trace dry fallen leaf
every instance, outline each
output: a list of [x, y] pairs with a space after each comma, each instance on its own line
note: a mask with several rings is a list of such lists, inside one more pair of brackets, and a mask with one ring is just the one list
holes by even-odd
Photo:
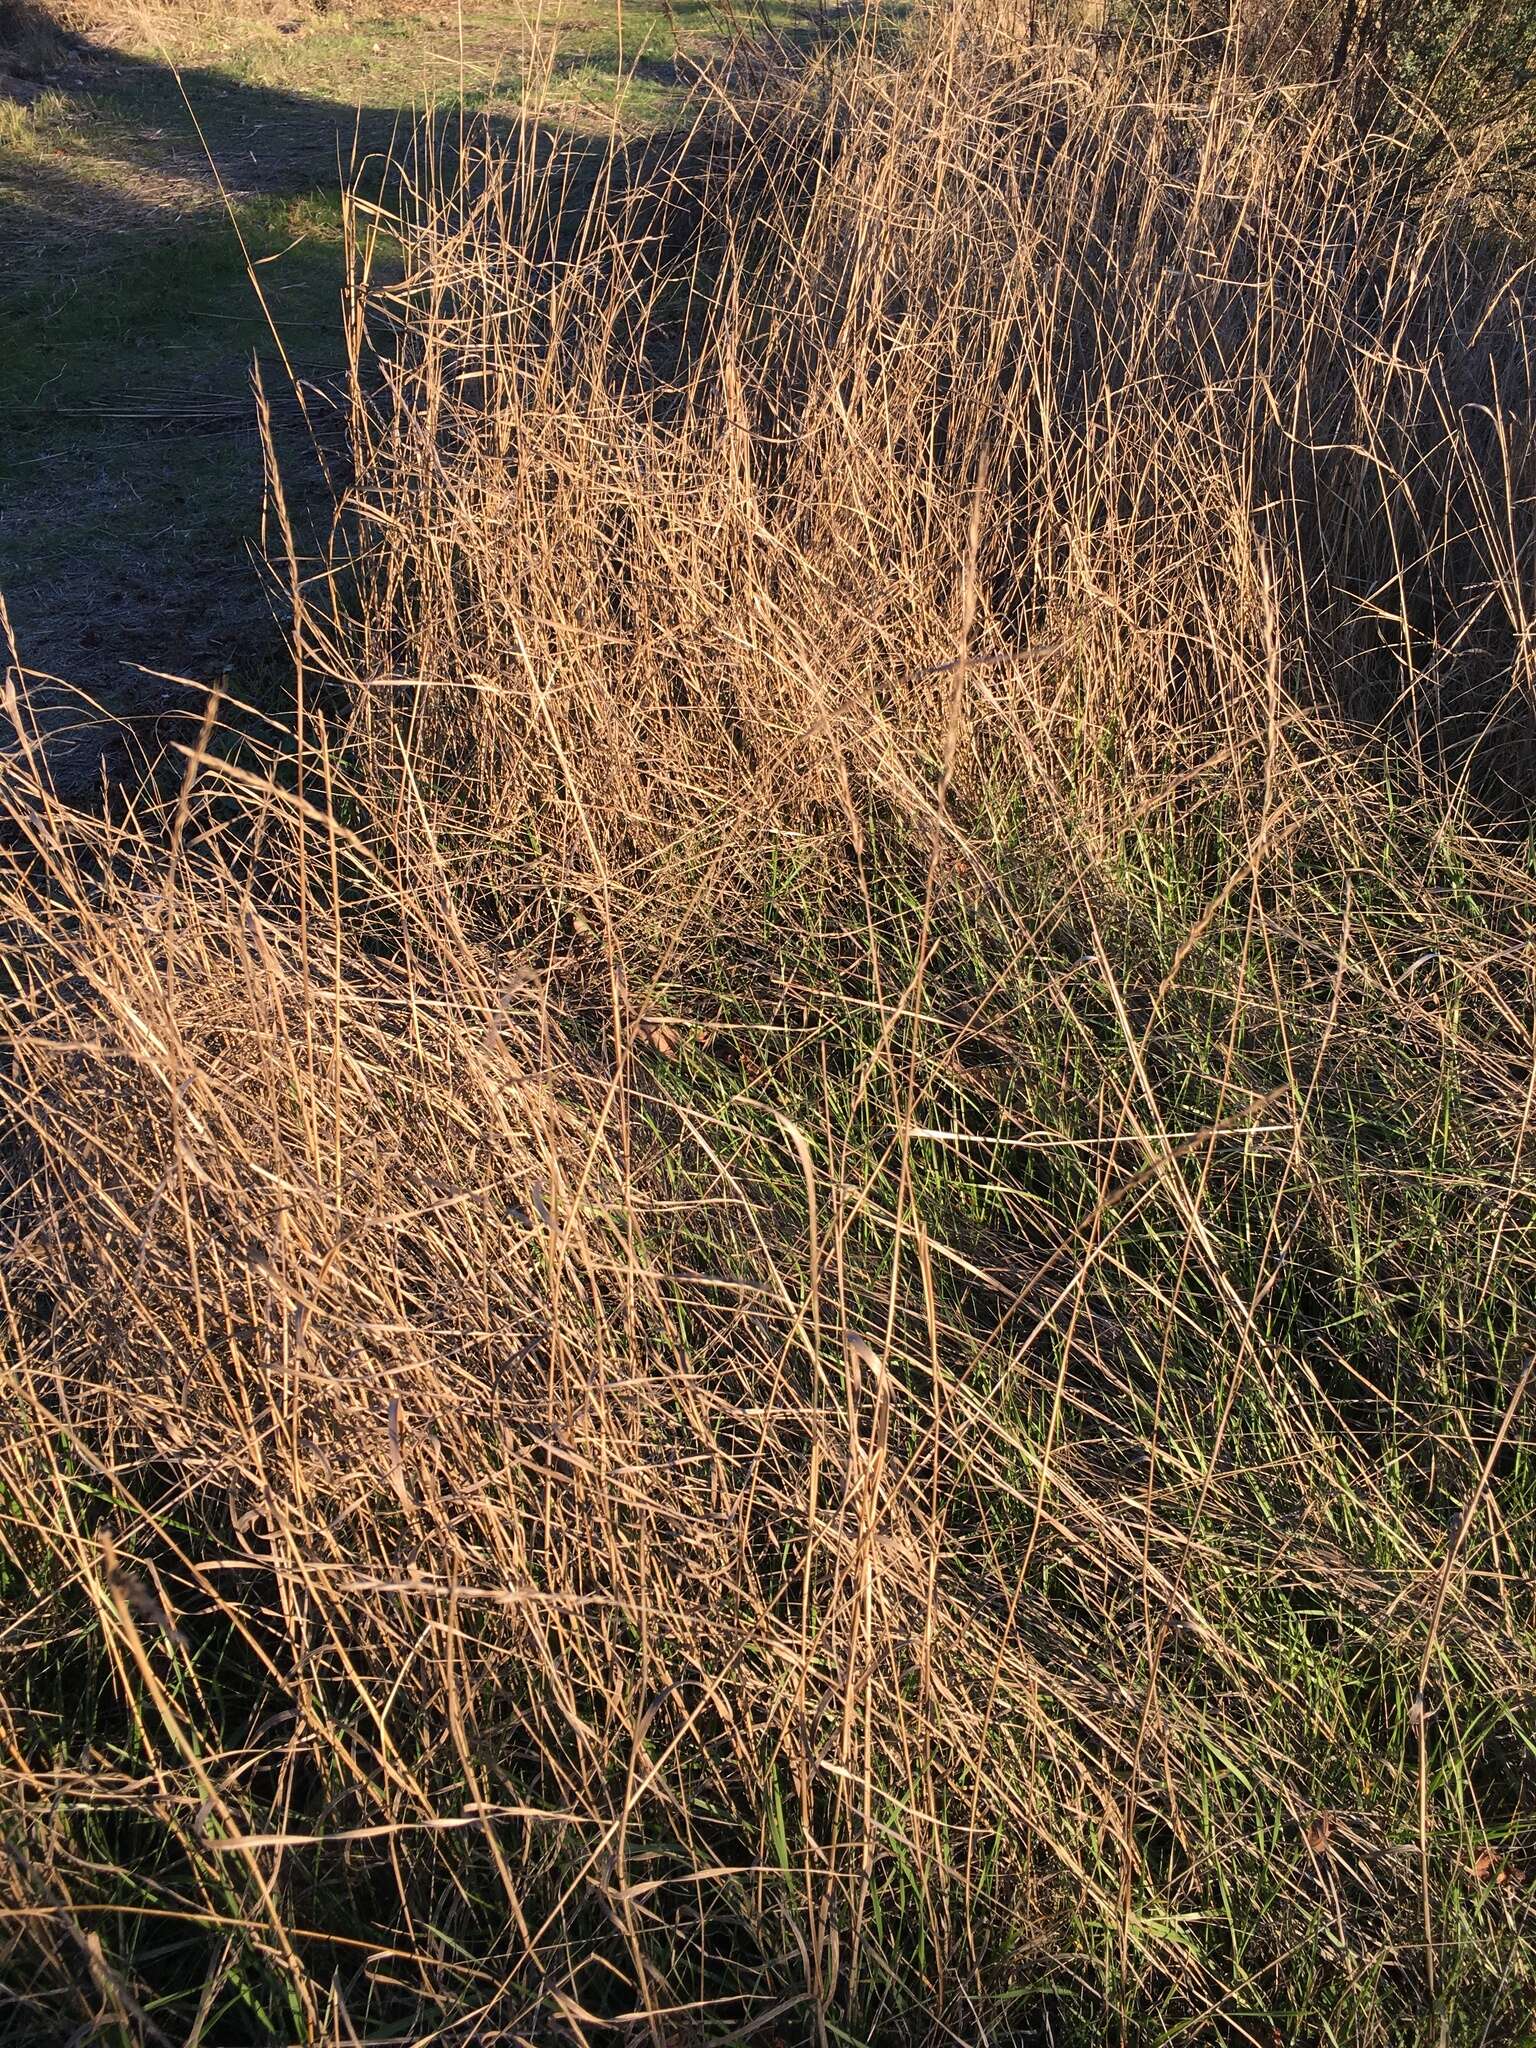
[[650, 1046], [664, 1057], [669, 1059], [675, 1057], [681, 1045], [679, 1033], [671, 1023], [663, 1019], [650, 1019], [640, 1025], [637, 1035], [640, 1042]]

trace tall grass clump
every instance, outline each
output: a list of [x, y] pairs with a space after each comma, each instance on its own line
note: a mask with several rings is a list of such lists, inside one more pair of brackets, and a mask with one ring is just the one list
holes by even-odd
[[1525, 0], [1288, 0], [1135, 0], [1127, 17], [1165, 36], [1173, 25], [1200, 44], [1225, 43], [1252, 73], [1342, 100], [1415, 154], [1423, 170], [1445, 158], [1476, 158], [1486, 180], [1529, 188], [1536, 157], [1536, 10]]
[[[1183, 53], [1040, 39], [968, 7], [704, 81], [677, 133], [641, 145], [559, 136], [532, 99], [512, 138], [422, 139], [389, 218], [354, 209], [352, 484], [334, 564], [292, 571], [297, 726], [189, 732], [179, 785], [103, 820], [60, 803], [19, 708], [8, 785], [7, 1362], [1, 1424], [5, 1995], [33, 2039], [376, 2042], [1513, 2041], [1531, 2000], [1536, 1488], [1530, 1415], [1536, 887], [1523, 820], [1531, 791], [1533, 395], [1518, 247], [1325, 99], [1273, 92]], [[386, 224], [403, 274], [374, 282], [367, 253]]]

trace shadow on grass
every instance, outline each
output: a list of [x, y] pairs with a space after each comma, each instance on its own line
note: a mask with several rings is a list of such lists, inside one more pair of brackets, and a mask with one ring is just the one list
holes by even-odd
[[[204, 681], [230, 674], [246, 690], [283, 671], [281, 626], [258, 561], [264, 541], [263, 465], [251, 379], [254, 365], [272, 402], [272, 426], [301, 550], [323, 547], [345, 464], [342, 185], [383, 186], [392, 157], [411, 146], [413, 116], [397, 106], [333, 101], [76, 43], [45, 83], [7, 81], [12, 104], [26, 110], [17, 145], [0, 150], [0, 217], [9, 259], [0, 294], [0, 580], [27, 666], [84, 688], [148, 740], [164, 711], [187, 695], [145, 669]], [[57, 723], [61, 744], [89, 778], [99, 773], [104, 728], [75, 711]], [[612, 150], [633, 144], [573, 130], [549, 133], [572, 157], [576, 182], [595, 180]], [[480, 110], [477, 131], [506, 137], [516, 114]]]
[[[157, 719], [171, 689], [144, 669], [207, 680], [230, 673], [242, 687], [281, 667], [281, 630], [254, 558], [262, 546], [263, 470], [250, 382], [254, 363], [273, 402], [273, 426], [302, 548], [324, 544], [342, 446], [342, 186], [378, 184], [411, 138], [423, 101], [345, 98], [244, 79], [211, 63], [183, 67], [68, 35], [23, 80], [0, 69], [0, 97], [14, 117], [0, 138], [0, 226], [9, 259], [0, 286], [0, 578], [28, 665], [85, 688], [131, 724]], [[623, 70], [611, 30], [580, 21], [550, 67], [556, 118], [568, 103], [572, 117], [544, 130], [571, 157], [571, 199], [613, 169], [612, 154], [664, 150], [679, 101], [678, 33], [712, 26], [716, 58], [761, 21], [694, 7], [631, 18]], [[518, 122], [517, 85], [527, 53], [509, 16], [471, 18], [475, 79], [462, 98], [483, 137], [507, 139]], [[806, 50], [846, 31], [855, 14], [812, 7], [772, 24], [779, 43]], [[326, 76], [373, 32], [365, 23], [332, 48], [316, 31], [313, 70]], [[376, 25], [409, 43], [426, 79], [433, 23]], [[389, 80], [408, 99], [407, 64], [384, 51]], [[83, 758], [92, 770], [98, 735], [85, 733]], [[315, 460], [315, 430], [331, 460]]]

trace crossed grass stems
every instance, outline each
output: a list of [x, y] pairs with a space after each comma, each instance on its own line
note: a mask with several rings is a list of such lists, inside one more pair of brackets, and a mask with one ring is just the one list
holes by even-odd
[[4, 1437], [6, 1984], [23, 2035], [141, 2040], [708, 2040], [1512, 2038], [1531, 1983], [1529, 1353], [1532, 872], [1518, 831], [1532, 645], [1531, 396], [1518, 259], [1455, 188], [1425, 194], [1333, 108], [1183, 55], [1035, 37], [971, 8], [705, 83], [667, 145], [566, 148], [529, 114], [513, 140], [418, 151], [391, 204], [351, 206], [352, 478], [334, 560], [315, 575], [290, 550], [295, 715], [269, 723], [210, 704], [175, 787], [99, 817], [61, 803], [19, 705], [7, 783], [10, 1052]]

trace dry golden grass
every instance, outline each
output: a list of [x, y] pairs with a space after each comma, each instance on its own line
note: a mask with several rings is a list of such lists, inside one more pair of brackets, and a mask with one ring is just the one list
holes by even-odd
[[20, 740], [8, 774], [7, 1363], [0, 1417], [5, 1979], [17, 2038], [218, 2041], [1512, 2040], [1531, 1992], [1533, 1450], [1529, 1417], [1535, 881], [1513, 816], [1530, 782], [1533, 400], [1518, 260], [1449, 190], [1425, 195], [1333, 109], [1184, 59], [1041, 42], [965, 10], [701, 94], [689, 130], [644, 149], [565, 147], [529, 120], [445, 174], [429, 139], [401, 176], [402, 285], [369, 283], [370, 207], [354, 208], [354, 483], [337, 563], [294, 584], [297, 730], [203, 723], [177, 789], [111, 821], [69, 811]]

